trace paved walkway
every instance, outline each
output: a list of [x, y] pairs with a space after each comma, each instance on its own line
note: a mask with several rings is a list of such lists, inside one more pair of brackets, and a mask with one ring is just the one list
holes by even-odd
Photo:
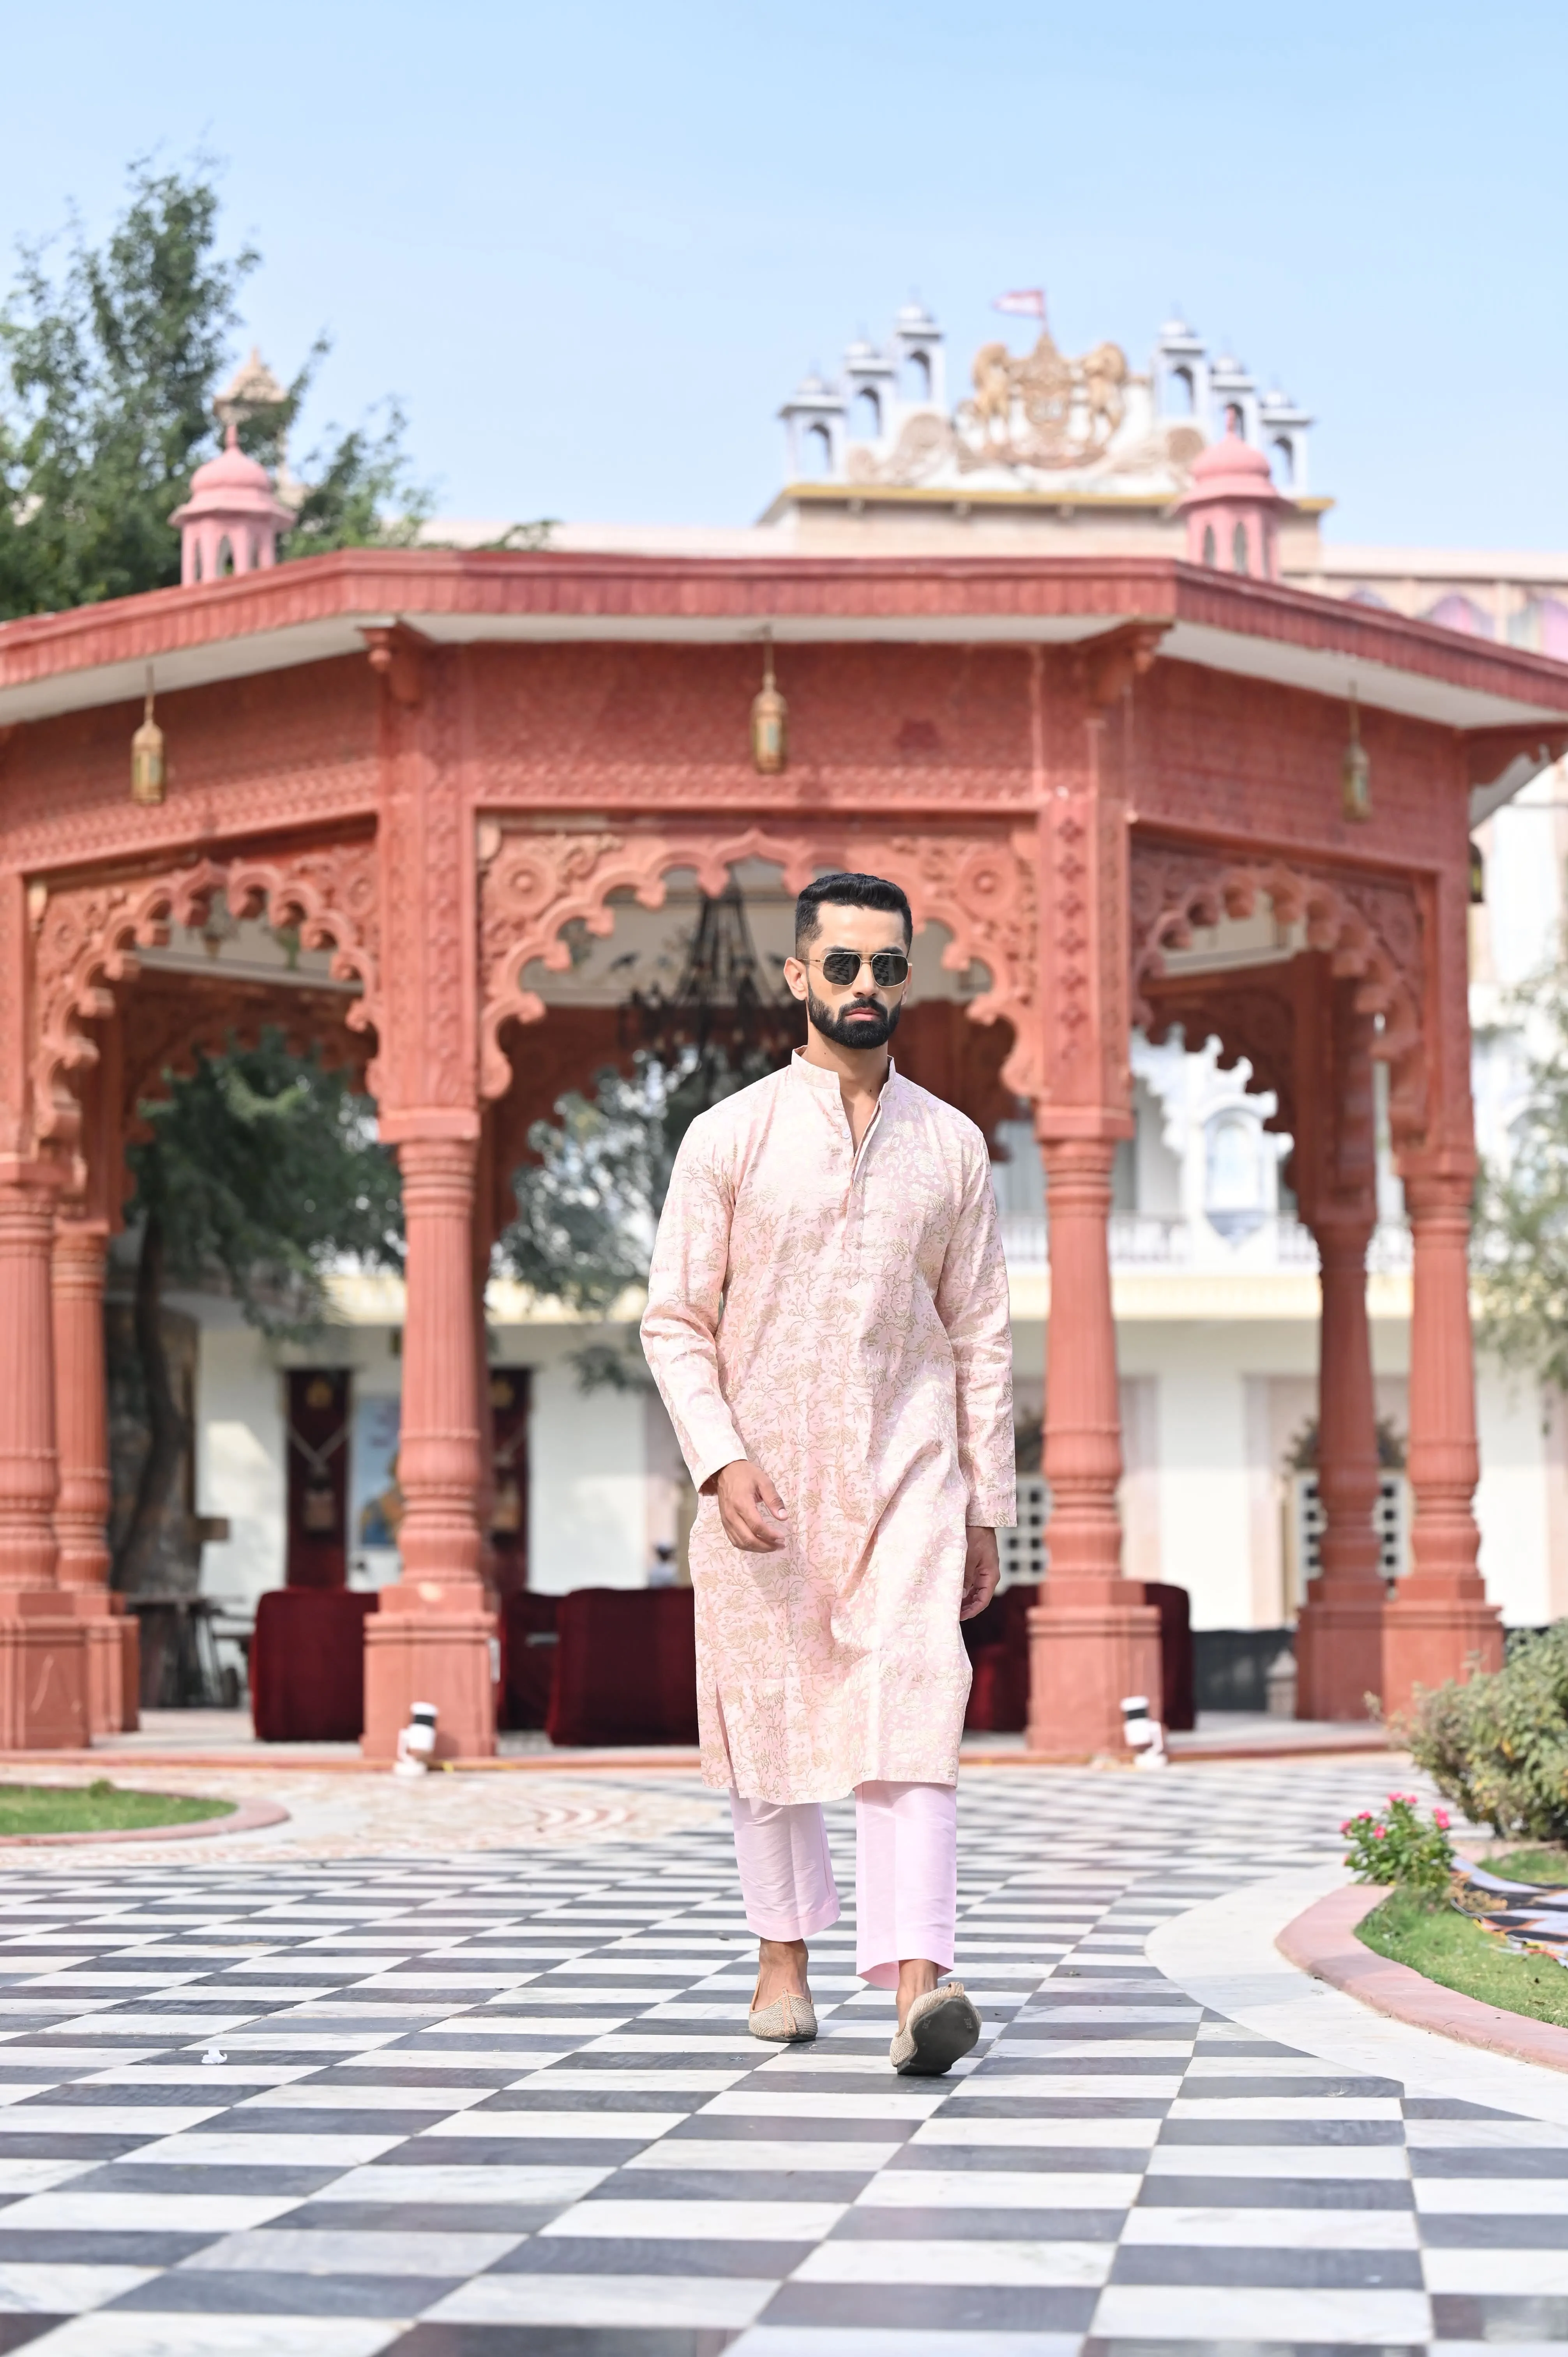
[[[952, 2081], [920, 2086], [888, 2072], [889, 2000], [854, 1981], [849, 1920], [814, 1943], [822, 2036], [809, 2050], [761, 2050], [744, 2031], [752, 1972], [725, 1830], [701, 1790], [660, 1775], [618, 1835], [471, 1850], [361, 1858], [269, 1859], [257, 1836], [153, 1865], [131, 1853], [8, 1854], [0, 1943], [0, 2348], [86, 2357], [1138, 2357], [1205, 2346], [1398, 2351], [1568, 2340], [1568, 2078], [1467, 2052], [1382, 2022], [1282, 1965], [1269, 1927], [1335, 1878], [1338, 1819], [1381, 1791], [1376, 1764], [1297, 1761], [1182, 1769], [1162, 1776], [1019, 1770], [965, 1774], [960, 1964], [986, 2018], [987, 2044]], [[445, 1780], [456, 1792], [533, 1797], [531, 1779]]]

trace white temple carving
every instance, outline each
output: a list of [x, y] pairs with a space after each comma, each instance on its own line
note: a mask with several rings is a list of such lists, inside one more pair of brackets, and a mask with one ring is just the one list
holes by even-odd
[[1118, 345], [1105, 340], [1077, 358], [1062, 351], [1043, 317], [1033, 348], [1020, 354], [1000, 339], [984, 343], [972, 359], [968, 393], [950, 407], [946, 397], [944, 332], [921, 305], [901, 308], [885, 347], [859, 338], [848, 347], [835, 380], [811, 373], [781, 408], [790, 484], [993, 494], [1089, 492], [1144, 501], [1174, 501], [1187, 487], [1193, 460], [1230, 427], [1269, 459], [1278, 488], [1298, 500], [1306, 492], [1310, 415], [1277, 387], [1264, 391], [1232, 355], [1211, 359], [1201, 339], [1178, 317], [1163, 325], [1146, 367], [1136, 371]]

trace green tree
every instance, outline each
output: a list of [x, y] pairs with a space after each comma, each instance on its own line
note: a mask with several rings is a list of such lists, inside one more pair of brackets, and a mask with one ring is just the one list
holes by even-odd
[[[248, 246], [226, 256], [219, 252], [219, 199], [210, 165], [199, 158], [188, 170], [159, 170], [145, 159], [131, 167], [127, 204], [102, 246], [91, 247], [73, 220], [61, 271], [52, 276], [45, 245], [24, 246], [16, 286], [0, 310], [0, 619], [67, 608], [177, 583], [179, 538], [167, 518], [188, 495], [193, 469], [219, 447], [212, 402], [232, 348], [241, 288], [259, 258]], [[304, 461], [307, 493], [282, 552], [285, 557], [412, 535], [428, 511], [428, 498], [411, 482], [402, 447], [403, 416], [389, 404], [380, 424], [330, 432], [326, 446]], [[328, 345], [319, 339], [276, 410], [248, 420], [242, 440], [259, 456], [276, 457], [279, 435], [294, 423]]]
[[150, 1437], [131, 1518], [115, 1555], [114, 1585], [134, 1589], [141, 1580], [190, 1437], [174, 1392], [163, 1340], [162, 1299], [167, 1285], [229, 1293], [251, 1324], [273, 1338], [304, 1337], [319, 1330], [329, 1316], [328, 1274], [344, 1263], [398, 1267], [403, 1255], [401, 1198], [393, 1157], [376, 1142], [369, 1104], [348, 1073], [291, 1052], [279, 1033], [268, 1032], [256, 1046], [199, 1056], [192, 1074], [172, 1079], [167, 1097], [140, 1108], [150, 1135], [128, 1152], [135, 1192], [127, 1206], [128, 1224], [141, 1223], [133, 1318]]
[[[630, 1074], [612, 1065], [596, 1074], [589, 1093], [573, 1091], [557, 1101], [557, 1121], [536, 1121], [528, 1135], [536, 1159], [513, 1176], [519, 1214], [499, 1240], [498, 1257], [506, 1271], [541, 1297], [558, 1300], [588, 1318], [606, 1320], [627, 1290], [643, 1285], [677, 1150], [691, 1123], [703, 1111], [775, 1068], [781, 1055], [766, 1048], [735, 1059], [713, 1044], [667, 1061], [649, 1049], [634, 1054]], [[573, 1355], [582, 1387], [640, 1385], [648, 1381], [639, 1351], [629, 1352], [602, 1332]]]
[[1472, 1271], [1480, 1339], [1506, 1362], [1568, 1390], [1568, 949], [1562, 958], [1515, 994], [1512, 1013], [1522, 1024], [1526, 1056], [1524, 1104], [1511, 1126], [1509, 1155], [1485, 1167], [1477, 1196]]

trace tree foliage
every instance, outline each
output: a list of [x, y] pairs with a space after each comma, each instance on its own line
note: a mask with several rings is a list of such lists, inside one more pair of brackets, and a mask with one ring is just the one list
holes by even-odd
[[151, 1136], [128, 1150], [136, 1189], [127, 1216], [158, 1223], [168, 1282], [231, 1292], [248, 1321], [273, 1337], [302, 1336], [318, 1329], [328, 1315], [327, 1273], [343, 1261], [394, 1267], [402, 1265], [402, 1210], [397, 1171], [392, 1154], [375, 1141], [370, 1108], [347, 1072], [325, 1066], [317, 1053], [295, 1056], [277, 1032], [268, 1032], [256, 1046], [199, 1055], [192, 1074], [173, 1079], [167, 1099], [141, 1108]]
[[[558, 1120], [536, 1122], [528, 1141], [538, 1160], [514, 1174], [518, 1215], [499, 1242], [499, 1259], [509, 1273], [540, 1297], [558, 1300], [585, 1317], [606, 1320], [626, 1291], [646, 1282], [655, 1232], [680, 1143], [696, 1115], [772, 1069], [775, 1059], [764, 1053], [736, 1060], [712, 1046], [700, 1052], [694, 1047], [673, 1064], [645, 1049], [634, 1054], [630, 1073], [612, 1065], [596, 1074], [590, 1093], [571, 1092], [557, 1102]], [[575, 1354], [584, 1387], [644, 1382], [639, 1364], [601, 1336]]]
[[1506, 1362], [1568, 1389], [1568, 960], [1567, 956], [1518, 992], [1515, 1004], [1528, 1043], [1524, 1107], [1511, 1126], [1509, 1157], [1486, 1167], [1477, 1196], [1473, 1275], [1480, 1338]]
[[[53, 274], [46, 244], [23, 246], [16, 285], [0, 310], [0, 619], [67, 608], [177, 583], [180, 543], [168, 517], [187, 499], [193, 469], [220, 447], [211, 402], [231, 358], [242, 286], [260, 257], [248, 246], [226, 255], [219, 251], [219, 198], [210, 165], [199, 158], [187, 169], [159, 169], [145, 159], [131, 167], [126, 206], [102, 245], [91, 247], [73, 218], [62, 265]], [[329, 432], [327, 445], [303, 463], [308, 491], [281, 554], [286, 556], [413, 535], [429, 503], [408, 479], [400, 413], [390, 405], [379, 424]], [[250, 419], [241, 439], [257, 455], [275, 462], [279, 435], [294, 423], [328, 346], [319, 339], [276, 411]]]
[[328, 1274], [343, 1262], [401, 1266], [403, 1227], [398, 1176], [392, 1157], [374, 1138], [368, 1105], [346, 1073], [290, 1051], [279, 1032], [270, 1032], [256, 1046], [199, 1055], [192, 1073], [172, 1079], [167, 1098], [140, 1108], [150, 1134], [127, 1153], [135, 1190], [127, 1207], [128, 1223], [141, 1226], [133, 1318], [149, 1437], [131, 1515], [115, 1554], [114, 1585], [134, 1590], [148, 1574], [161, 1522], [191, 1439], [171, 1381], [162, 1327], [162, 1298], [168, 1284], [231, 1293], [248, 1321], [273, 1338], [301, 1338], [319, 1329], [328, 1316]]

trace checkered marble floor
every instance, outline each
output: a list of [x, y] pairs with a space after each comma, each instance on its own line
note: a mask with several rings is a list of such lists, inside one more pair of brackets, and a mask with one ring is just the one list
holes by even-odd
[[[589, 1847], [300, 1864], [6, 1864], [0, 1918], [0, 2349], [77, 2357], [1148, 2357], [1159, 2351], [1408, 2350], [1568, 2341], [1568, 2132], [1466, 2102], [1466, 2053], [1454, 2049], [1453, 2099], [1409, 2098], [1396, 2081], [1346, 2076], [1201, 2008], [1144, 1956], [1149, 1932], [1207, 1898], [1337, 1853], [1339, 1817], [1381, 1792], [1375, 1766], [1289, 1761], [1140, 1776], [1019, 1770], [963, 1777], [960, 1965], [987, 2025], [981, 2051], [947, 2082], [900, 2081], [886, 2066], [892, 2001], [854, 1979], [852, 1913], [812, 1944], [822, 2035], [809, 2049], [763, 2050], [745, 2031], [753, 1968], [725, 1833], [703, 1829]], [[852, 1811], [831, 1813], [843, 1890], [853, 1894]]]

